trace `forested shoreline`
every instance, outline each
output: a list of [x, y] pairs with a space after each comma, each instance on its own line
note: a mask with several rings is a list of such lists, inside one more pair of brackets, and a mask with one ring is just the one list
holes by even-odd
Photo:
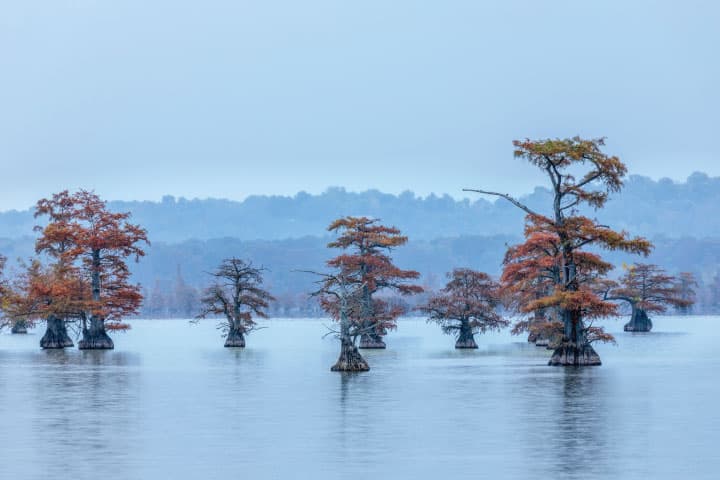
[[[323, 315], [316, 303], [308, 298], [309, 278], [288, 272], [308, 264], [317, 264], [326, 260], [326, 245], [330, 238], [324, 231], [328, 218], [347, 212], [372, 216], [399, 227], [408, 234], [410, 242], [394, 254], [399, 265], [413, 268], [421, 272], [421, 283], [429, 289], [440, 288], [447, 267], [467, 266], [496, 275], [500, 274], [502, 254], [508, 245], [520, 242], [523, 216], [504, 202], [493, 202], [486, 199], [456, 200], [447, 195], [420, 197], [410, 192], [394, 195], [371, 190], [355, 194], [340, 188], [332, 188], [319, 195], [300, 193], [292, 197], [276, 196], [252, 196], [241, 202], [221, 199], [190, 200], [166, 196], [161, 202], [138, 201], [109, 201], [108, 208], [114, 211], [131, 211], [134, 220], [148, 228], [151, 242], [143, 262], [130, 265], [134, 281], [141, 283], [145, 299], [140, 316], [151, 318], [189, 317], [197, 313], [196, 301], [207, 273], [222, 259], [241, 250], [267, 268], [266, 278], [279, 300], [271, 305], [270, 314], [294, 317]], [[648, 236], [656, 246], [649, 260], [665, 267], [671, 272], [691, 271], [698, 281], [698, 300], [691, 313], [720, 314], [720, 217], [710, 214], [720, 200], [720, 180], [697, 172], [681, 183], [666, 179], [656, 181], [637, 175], [629, 176], [622, 191], [613, 196], [599, 216], [602, 221]], [[0, 212], [0, 250], [9, 260], [34, 256], [32, 227], [42, 219], [34, 219], [31, 210]], [[521, 198], [530, 206], [539, 205], [550, 193], [545, 187], [539, 187], [532, 193]], [[609, 252], [606, 257], [617, 266], [631, 261], [628, 256]]]
[[[256, 321], [270, 316], [329, 315], [338, 325], [329, 329], [340, 341], [340, 355], [333, 371], [367, 371], [370, 367], [358, 349], [384, 349], [387, 332], [396, 329], [399, 316], [418, 311], [456, 340], [455, 349], [478, 348], [474, 335], [511, 326], [514, 335], [527, 335], [527, 341], [554, 351], [548, 365], [602, 365], [593, 343], [615, 343], [615, 337], [594, 321], [624, 315], [629, 307], [631, 319], [623, 328], [631, 332], [651, 332], [653, 325], [649, 315], [675, 310], [688, 315], [701, 296], [714, 305], [718, 274], [705, 287], [702, 272], [690, 271], [675, 247], [663, 253], [673, 255], [681, 270], [674, 271], [672, 262], [653, 263], [654, 241], [598, 219], [612, 194], [622, 191], [628, 167], [617, 157], [604, 152], [605, 138], [584, 139], [578, 136], [564, 139], [515, 140], [513, 155], [542, 170], [550, 189], [535, 189], [545, 204], [534, 206], [535, 197], [521, 198], [489, 189], [466, 188], [461, 191], [501, 200], [524, 215], [523, 238], [516, 240], [498, 234], [492, 238], [498, 248], [484, 248], [470, 237], [421, 240], [414, 251], [408, 251], [409, 236], [399, 227], [374, 216], [343, 212], [324, 229], [329, 238], [305, 237], [294, 247], [285, 244], [281, 256], [265, 243], [232, 240], [184, 242], [192, 249], [155, 253], [161, 264], [176, 266], [172, 287], [161, 284], [158, 262], [146, 270], [153, 279], [152, 289], [129, 267], [146, 257], [151, 244], [147, 228], [131, 221], [132, 211], [117, 211], [90, 190], [62, 191], [37, 201], [34, 211], [34, 255], [25, 256], [1, 245], [17, 262], [7, 269], [7, 256], [0, 256], [0, 291], [4, 316], [2, 326], [9, 326], [15, 335], [43, 320], [48, 327], [39, 345], [46, 350], [74, 346], [66, 327], [76, 325], [82, 333], [79, 349], [114, 349], [114, 344], [107, 332], [131, 328], [123, 319], [140, 316], [161, 317], [221, 318], [219, 326], [226, 335], [225, 347], [246, 347], [246, 335], [263, 326]], [[192, 280], [206, 276], [201, 289], [183, 276], [184, 267]], [[449, 243], [467, 255], [436, 249]], [[687, 185], [710, 179], [693, 174]], [[333, 253], [316, 247], [319, 240]], [[282, 274], [269, 278], [270, 270]], [[503, 267], [498, 276], [496, 261]]]
[[[178, 243], [154, 242], [146, 249], [146, 256], [142, 262], [129, 264], [134, 281], [141, 283], [145, 300], [139, 316], [150, 318], [190, 318], [198, 313], [197, 301], [209, 271], [222, 259], [238, 252], [245, 252], [266, 268], [266, 280], [278, 300], [270, 305], [269, 311], [272, 316], [298, 317], [320, 317], [324, 315], [315, 301], [307, 296], [313, 280], [291, 271], [327, 260], [328, 235], [293, 239], [244, 241], [232, 238], [204, 240], [190, 240]], [[507, 235], [483, 236], [465, 236], [425, 240], [410, 238], [408, 244], [394, 252], [398, 265], [416, 268], [421, 274], [420, 282], [430, 290], [441, 288], [447, 266], [457, 267], [466, 266], [498, 276], [502, 268], [501, 259], [507, 245], [517, 243], [522, 237]], [[650, 237], [656, 247], [649, 258], [651, 262], [665, 266], [668, 271], [675, 273], [686, 271], [694, 273], [699, 285], [697, 289], [697, 302], [691, 309], [692, 314], [720, 314], [720, 238], [682, 238]], [[0, 238], [0, 250], [11, 260], [30, 257], [33, 253], [33, 237], [14, 239]], [[611, 252], [605, 256], [618, 267], [633, 260], [627, 256]], [[618, 277], [622, 273], [619, 267], [614, 273]]]
[[[335, 218], [348, 212], [381, 219], [388, 224], [400, 225], [412, 241], [429, 241], [444, 237], [508, 235], [517, 238], [523, 226], [523, 215], [506, 203], [482, 197], [470, 197], [459, 191], [464, 185], [458, 185], [458, 191], [447, 194], [420, 196], [409, 190], [396, 195], [375, 190], [352, 192], [340, 187], [332, 187], [319, 194], [300, 192], [292, 196], [270, 195], [248, 197], [241, 201], [214, 198], [192, 199], [167, 195], [159, 201], [108, 201], [110, 211], [130, 212], [134, 220], [149, 229], [153, 243], [163, 242], [173, 244], [191, 240], [205, 240], [231, 238], [245, 241], [297, 239], [316, 236], [326, 228], [328, 218]], [[621, 229], [631, 230], [647, 237], [690, 238], [720, 238], [720, 218], [715, 215], [716, 206], [720, 203], [720, 178], [697, 172], [681, 183], [666, 179], [654, 180], [640, 175], [631, 175], [625, 180], [623, 190], [612, 196], [600, 215], [602, 220]], [[0, 227], [0, 238], [16, 239], [26, 236], [38, 222], [33, 216], [32, 208], [20, 211], [7, 209], [0, 203]], [[548, 200], [551, 192], [544, 186], [538, 186], [533, 191], [519, 197], [528, 207], [541, 208]], [[580, 211], [594, 216], [593, 210], [583, 206]]]

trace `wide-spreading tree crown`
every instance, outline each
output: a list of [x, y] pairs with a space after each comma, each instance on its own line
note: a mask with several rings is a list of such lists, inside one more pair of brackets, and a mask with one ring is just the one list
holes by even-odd
[[[127, 257], [134, 257], [136, 261], [145, 254], [141, 244], [148, 243], [146, 230], [128, 222], [131, 213], [118, 213], [109, 211], [105, 202], [92, 192], [81, 190], [72, 194], [65, 190], [47, 199], [41, 199], [36, 206], [35, 217], [47, 216], [49, 222], [43, 227], [35, 227], [41, 234], [36, 243], [36, 252], [47, 254], [55, 260], [52, 271], [54, 290], [44, 293], [50, 305], [59, 303], [74, 306], [80, 311], [66, 314], [62, 317], [86, 315], [94, 315], [108, 320], [107, 329], [123, 329], [128, 327], [119, 321], [124, 317], [137, 313], [142, 300], [139, 286], [129, 283], [130, 272], [126, 262]], [[99, 279], [99, 299], [92, 299], [91, 280], [95, 274]], [[29, 272], [31, 277], [40, 278], [50, 272]]]
[[683, 279], [667, 274], [663, 268], [652, 264], [636, 263], [628, 267], [624, 275], [616, 282], [608, 285], [607, 299], [624, 301], [645, 311], [661, 313], [666, 311], [669, 306], [680, 307], [687, 307], [692, 305], [694, 299], [690, 296], [686, 295], [684, 282], [693, 282], [692, 278], [687, 276]]
[[[371, 296], [380, 290], [385, 289], [405, 295], [409, 295], [422, 292], [422, 287], [407, 282], [419, 278], [419, 272], [412, 270], [404, 270], [397, 267], [388, 254], [393, 248], [403, 245], [408, 241], [407, 237], [400, 234], [400, 229], [379, 224], [380, 220], [363, 217], [345, 216], [334, 221], [328, 227], [329, 231], [338, 233], [338, 238], [327, 245], [331, 248], [339, 248], [350, 251], [328, 261], [327, 265], [339, 272], [336, 277], [361, 288], [352, 290], [357, 301], [350, 302], [348, 313], [353, 322], [374, 324], [380, 332], [395, 327], [395, 319], [403, 313], [402, 308]], [[340, 310], [337, 298], [325, 296], [320, 305], [336, 319]]]
[[548, 212], [542, 213], [531, 208], [508, 194], [482, 190], [466, 190], [505, 198], [526, 213], [525, 243], [510, 248], [506, 256], [502, 280], [504, 286], [521, 310], [525, 312], [553, 308], [572, 314], [562, 316], [573, 324], [572, 331], [583, 331], [580, 319], [601, 317], [615, 312], [615, 305], [603, 299], [597, 285], [612, 266], [598, 255], [583, 249], [591, 246], [647, 255], [652, 247], [650, 242], [640, 237], [631, 237], [627, 232], [614, 230], [580, 213], [579, 208], [583, 203], [597, 209], [605, 204], [610, 193], [619, 191], [627, 170], [619, 158], [602, 153], [603, 138], [586, 140], [575, 137], [567, 139], [555, 139], [514, 141], [514, 155], [541, 169], [547, 176], [551, 184], [552, 204]]
[[447, 275], [449, 280], [439, 293], [431, 297], [426, 304], [422, 305], [417, 309], [429, 315], [428, 321], [438, 323], [445, 334], [456, 334], [462, 329], [462, 322], [466, 322], [473, 333], [484, 332], [488, 330], [499, 329], [508, 325], [508, 321], [502, 318], [496, 311], [500, 303], [500, 286], [485, 273], [465, 268], [457, 268]]

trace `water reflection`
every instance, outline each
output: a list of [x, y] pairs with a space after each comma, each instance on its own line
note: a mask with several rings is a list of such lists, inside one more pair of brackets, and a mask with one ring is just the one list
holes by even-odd
[[64, 349], [48, 349], [46, 350], [41, 350], [44, 360], [39, 362], [40, 364], [55, 365], [66, 365], [70, 360], [70, 354], [68, 350]]
[[[34, 397], [39, 400], [32, 415], [34, 443], [44, 446], [40, 463], [35, 467], [51, 467], [66, 471], [71, 469], [79, 474], [91, 474], [96, 470], [93, 466], [99, 457], [125, 475], [132, 473], [131, 452], [140, 432], [137, 424], [139, 404], [138, 393], [140, 369], [128, 367], [140, 364], [137, 356], [129, 353], [109, 351], [76, 351], [52, 350], [33, 356], [36, 372], [33, 376]], [[115, 478], [110, 469], [110, 478]]]
[[371, 431], [371, 424], [377, 423], [379, 411], [373, 412], [373, 408], [378, 406], [367, 401], [368, 389], [376, 387], [369, 377], [370, 372], [332, 372], [336, 377], [333, 382], [339, 386], [337, 401], [331, 409], [328, 428], [331, 434], [338, 455], [337, 460], [339, 464], [346, 464], [363, 463], [360, 457], [368, 455], [370, 446], [363, 439], [372, 438]]
[[608, 461], [607, 452], [609, 432], [608, 427], [608, 416], [612, 415], [605, 401], [607, 392], [602, 391], [604, 386], [602, 372], [597, 368], [574, 368], [561, 368], [559, 379], [562, 395], [558, 397], [555, 416], [557, 420], [554, 430], [550, 436], [552, 440], [552, 450], [557, 452], [557, 468], [564, 478], [587, 478], [589, 474], [607, 473], [611, 465]]
[[340, 385], [339, 396], [339, 401], [340, 405], [344, 410], [348, 405], [349, 397], [354, 394], [357, 398], [358, 391], [362, 391], [367, 388], [367, 378], [368, 372], [334, 372], [332, 373], [338, 377], [338, 381]]
[[40, 350], [34, 340], [0, 335], [0, 430], [5, 441], [0, 452], [1, 478], [44, 478], [57, 471], [64, 478], [237, 478], [301, 478], [326, 479], [385, 478], [560, 478], [600, 480], [619, 478], [673, 479], [695, 470], [697, 478], [710, 478], [720, 464], [716, 451], [720, 422], [712, 403], [720, 394], [720, 386], [713, 375], [719, 365], [717, 319], [706, 319], [692, 335], [619, 336], [620, 347], [602, 349], [603, 367], [580, 369], [546, 367], [548, 352], [516, 341], [512, 336], [481, 336], [478, 352], [457, 351], [433, 326], [407, 321], [388, 341], [388, 351], [364, 351], [372, 371], [345, 375], [328, 370], [338, 356], [337, 343], [319, 340], [322, 323], [275, 320], [272, 326], [285, 335], [257, 333], [248, 349], [224, 349], [212, 324], [191, 329], [183, 322], [162, 321], [136, 322], [132, 331], [118, 339], [116, 351]]

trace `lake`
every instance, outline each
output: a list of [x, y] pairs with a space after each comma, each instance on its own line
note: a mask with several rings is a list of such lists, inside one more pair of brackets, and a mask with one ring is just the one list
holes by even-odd
[[0, 334], [0, 479], [76, 478], [119, 479], [279, 478], [300, 479], [415, 478], [462, 478], [675, 479], [691, 476], [696, 479], [720, 479], [720, 373], [720, 317], [655, 317], [653, 334], [623, 334], [621, 320], [607, 322], [619, 344], [596, 347], [605, 365], [580, 369], [545, 366], [551, 352], [528, 344], [506, 332], [477, 336], [478, 351], [455, 351], [454, 340], [420, 319], [403, 319], [387, 339], [387, 351], [364, 351], [372, 371], [352, 375], [329, 372], [339, 350], [337, 339], [324, 336], [327, 321], [278, 319], [265, 322], [268, 328], [250, 334], [246, 350], [226, 349], [212, 319], [194, 326], [183, 320], [135, 320], [131, 332], [114, 334], [115, 351], [41, 351], [38, 344], [42, 331], [24, 335]]

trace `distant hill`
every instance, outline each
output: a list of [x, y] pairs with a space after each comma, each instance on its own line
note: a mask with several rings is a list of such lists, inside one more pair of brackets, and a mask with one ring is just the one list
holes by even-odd
[[[306, 296], [313, 288], [314, 277], [296, 271], [303, 269], [322, 270], [327, 260], [337, 252], [326, 247], [330, 237], [305, 237], [284, 240], [243, 240], [231, 238], [204, 240], [189, 240], [177, 243], [156, 242], [147, 250], [147, 256], [138, 263], [132, 263], [133, 279], [145, 288], [146, 308], [163, 298], [166, 310], [172, 312], [180, 303], [191, 304], [175, 315], [189, 317], [198, 303], [188, 299], [197, 297], [198, 290], [208, 283], [208, 274], [223, 258], [234, 256], [250, 259], [256, 264], [266, 267], [266, 284], [284, 307], [297, 304], [303, 308], [301, 314], [311, 314]], [[399, 266], [421, 272], [420, 283], [432, 290], [440, 287], [445, 281], [445, 273], [456, 267], [468, 267], [499, 275], [506, 246], [521, 240], [520, 236], [465, 236], [427, 240], [411, 239], [408, 244], [393, 251], [392, 255]], [[640, 260], [658, 263], [671, 272], [690, 271], [696, 274], [702, 285], [701, 294], [702, 311], [720, 311], [720, 239], [705, 239], [654, 237], [656, 248], [649, 259], [614, 253], [605, 253], [604, 257], [619, 267], [612, 275], [622, 274], [621, 264]], [[0, 239], [0, 249], [10, 260], [10, 269], [15, 263], [13, 259], [32, 255], [33, 238], [25, 237], [17, 239]], [[167, 316], [158, 306], [154, 315]], [[172, 300], [174, 294], [179, 300]]]
[[[326, 248], [329, 237], [326, 228], [331, 220], [343, 215], [365, 215], [382, 218], [385, 223], [397, 226], [411, 238], [406, 246], [392, 252], [399, 266], [422, 272], [421, 283], [432, 289], [443, 284], [445, 273], [456, 267], [471, 267], [498, 276], [506, 245], [518, 242], [522, 236], [523, 214], [507, 202], [483, 199], [458, 201], [448, 196], [420, 198], [409, 192], [398, 195], [385, 194], [374, 190], [358, 193], [332, 188], [320, 195], [298, 194], [293, 197], [255, 196], [240, 202], [214, 199], [190, 200], [166, 197], [160, 202], [111, 202], [111, 209], [132, 212], [134, 221], [147, 228], [152, 242], [147, 255], [140, 263], [132, 265], [133, 280], [142, 284], [146, 295], [146, 314], [162, 316], [189, 316], [196, 305], [197, 292], [207, 281], [207, 274], [225, 257], [240, 255], [268, 268], [267, 284], [281, 302], [280, 314], [314, 314], [305, 295], [313, 288], [311, 276], [293, 271], [300, 269], [321, 269], [334, 252]], [[622, 193], [615, 196], [598, 216], [603, 223], [654, 239], [656, 248], [649, 260], [662, 265], [671, 272], [693, 271], [702, 282], [703, 311], [720, 311], [720, 217], [716, 213], [720, 200], [720, 179], [697, 173], [681, 183], [635, 176], [629, 178]], [[15, 258], [27, 258], [33, 254], [34, 235], [32, 228], [35, 222], [30, 211], [0, 213], [0, 252], [9, 258], [11, 270]], [[549, 192], [541, 187], [522, 200], [540, 211], [548, 204]], [[638, 259], [611, 253], [606, 258], [618, 266]]]
[[[372, 190], [359, 193], [349, 192], [341, 188], [331, 188], [318, 196], [302, 192], [292, 197], [278, 196], [252, 196], [242, 201], [164, 197], [161, 202], [139, 201], [111, 201], [111, 208], [118, 211], [132, 211], [134, 221], [146, 227], [153, 242], [180, 242], [191, 239], [205, 240], [228, 237], [244, 240], [274, 240], [324, 235], [330, 220], [343, 215], [366, 215], [380, 218], [386, 223], [396, 225], [412, 238], [421, 240], [466, 235], [518, 235], [522, 230], [523, 214], [506, 202], [473, 195], [473, 200], [454, 200], [450, 195], [418, 197], [411, 192], [394, 195]], [[675, 238], [689, 236], [698, 238], [720, 236], [720, 215], [716, 215], [720, 202], [720, 178], [712, 178], [697, 172], [680, 184], [667, 179], [654, 181], [646, 177], [630, 176], [622, 193], [614, 196], [606, 208], [597, 216], [604, 222], [617, 228], [625, 228], [635, 233], [650, 236], [662, 235]], [[32, 226], [36, 223], [30, 210], [0, 212], [0, 237], [16, 238], [32, 234]], [[549, 191], [538, 187], [534, 192], [524, 197], [524, 202], [541, 210], [548, 204]], [[493, 188], [478, 181], [470, 181], [464, 186]]]

